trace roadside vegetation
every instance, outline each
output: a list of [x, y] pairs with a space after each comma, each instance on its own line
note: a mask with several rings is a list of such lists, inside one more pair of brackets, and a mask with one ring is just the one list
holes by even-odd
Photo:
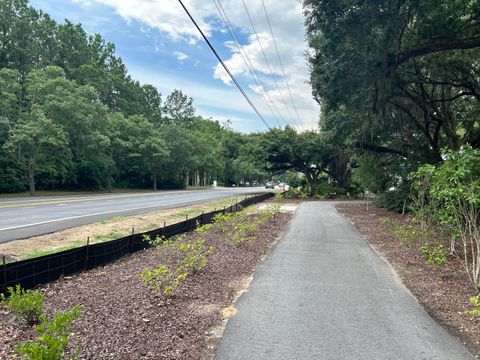
[[82, 305], [77, 305], [65, 312], [59, 312], [47, 317], [45, 313], [44, 302], [45, 296], [40, 290], [25, 290], [18, 286], [8, 288], [7, 296], [0, 294], [1, 305], [9, 310], [15, 317], [15, 322], [21, 322], [16, 326], [20, 327], [23, 320], [29, 326], [34, 328], [38, 335], [38, 339], [26, 342], [20, 342], [15, 345], [13, 352], [26, 360], [50, 360], [75, 359], [81, 352], [80, 347], [66, 355], [66, 349], [68, 345], [71, 332], [75, 321], [81, 314]]
[[[122, 356], [141, 356], [152, 359], [167, 357], [171, 359], [210, 358], [213, 354], [214, 345], [221, 336], [226, 321], [233, 311], [232, 303], [248, 285], [248, 280], [255, 268], [286, 228], [292, 214], [279, 212], [280, 208], [278, 204], [270, 204], [262, 210], [253, 207], [234, 213], [217, 216], [212, 224], [202, 226], [189, 233], [169, 239], [159, 238], [149, 239], [155, 247], [136, 253], [110, 265], [92, 270], [42, 286], [36, 290], [23, 290], [18, 287], [8, 289], [11, 296], [3, 298], [0, 308], [2, 323], [0, 330], [0, 358], [13, 359], [17, 355], [27, 359], [118, 358]], [[83, 304], [69, 309], [69, 304]]]
[[107, 220], [103, 220], [97, 223], [89, 224], [31, 238], [27, 241], [23, 240], [17, 240], [2, 244], [0, 244], [0, 254], [5, 254], [7, 262], [33, 258], [83, 246], [86, 244], [88, 237], [90, 245], [91, 244], [112, 240], [129, 235], [133, 232], [137, 233], [144, 232], [182, 221], [187, 217], [193, 217], [199, 215], [203, 212], [207, 212], [227, 207], [250, 195], [246, 195], [241, 197], [235, 196], [180, 208], [157, 211], [133, 216], [117, 216]]

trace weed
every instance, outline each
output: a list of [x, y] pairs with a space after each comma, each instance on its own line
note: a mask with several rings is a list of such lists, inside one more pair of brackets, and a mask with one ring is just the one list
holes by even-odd
[[38, 291], [26, 290], [22, 289], [20, 285], [16, 285], [15, 287], [8, 287], [9, 296], [6, 297], [4, 294], [0, 294], [0, 298], [5, 305], [13, 314], [22, 318], [29, 324], [31, 325], [38, 322], [44, 311], [43, 302], [44, 304], [44, 295]]
[[116, 239], [126, 235], [125, 234], [116, 230], [112, 230], [110, 233], [104, 234], [95, 234], [93, 237], [94, 241], [99, 242], [107, 241]]
[[31, 259], [39, 257], [56, 253], [73, 249], [77, 248], [85, 244], [85, 243], [79, 240], [76, 240], [71, 244], [67, 246], [60, 247], [52, 249], [40, 250], [36, 250], [26, 254], [22, 256], [22, 260]]
[[[36, 329], [40, 334], [39, 339], [35, 342], [22, 343], [16, 346], [15, 351], [25, 359], [34, 360], [60, 360], [65, 358], [64, 353], [69, 341], [69, 335], [72, 329], [74, 322], [80, 315], [81, 309], [81, 305], [77, 305], [68, 311], [63, 313], [57, 313], [50, 319], [43, 314], [40, 318], [40, 324]], [[76, 349], [75, 353], [67, 358], [74, 359], [80, 354], [80, 349]]]
[[197, 222], [197, 228], [195, 230], [196, 233], [202, 233], [206, 232], [210, 230], [214, 227], [214, 223], [201, 225], [199, 224], [201, 223]]
[[401, 241], [402, 244], [408, 247], [412, 247], [418, 235], [419, 235], [417, 227], [411, 224], [407, 223], [405, 224], [400, 224], [394, 227], [393, 232], [394, 236]]
[[438, 265], [442, 265], [446, 264], [447, 260], [446, 255], [447, 255], [446, 250], [445, 250], [443, 245], [438, 245], [434, 247], [428, 246], [429, 245], [425, 245], [419, 248], [422, 255], [428, 263]]
[[382, 217], [380, 217], [379, 220], [380, 224], [385, 225], [385, 226], [391, 224], [391, 220], [388, 217], [384, 216]]

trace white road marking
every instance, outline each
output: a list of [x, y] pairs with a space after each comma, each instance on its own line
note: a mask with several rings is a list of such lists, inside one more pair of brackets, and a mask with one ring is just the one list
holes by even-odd
[[[120, 213], [134, 210], [138, 210], [152, 208], [157, 208], [162, 207], [168, 205], [178, 205], [180, 208], [182, 204], [187, 203], [198, 202], [196, 201], [206, 202], [211, 201], [225, 197], [225, 194], [216, 194], [208, 199], [186, 199], [187, 201], [182, 202], [178, 202], [178, 196], [175, 202], [168, 202], [156, 205], [136, 207], [123, 209], [114, 210], [87, 214], [67, 217], [63, 218], [44, 221], [15, 226], [10, 227], [0, 228], [0, 231], [12, 230], [22, 228], [58, 222], [75, 219], [107, 214], [116, 213]], [[25, 207], [21, 209], [32, 209], [29, 207]], [[187, 196], [188, 194], [183, 193]], [[244, 195], [243, 193], [239, 195]]]
[[171, 203], [166, 203], [149, 206], [146, 206], [131, 208], [115, 210], [103, 212], [94, 213], [82, 215], [68, 217], [57, 219], [50, 220], [39, 222], [4, 228], [0, 228], [0, 231], [11, 230], [15, 229], [28, 227], [63, 221], [87, 217], [107, 214], [114, 213], [119, 213], [127, 211], [144, 209], [157, 207], [161, 207], [167, 205], [176, 204], [176, 202]]

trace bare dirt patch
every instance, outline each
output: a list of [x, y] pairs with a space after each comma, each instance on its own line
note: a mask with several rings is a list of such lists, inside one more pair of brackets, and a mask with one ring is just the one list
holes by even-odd
[[[172, 297], [164, 298], [158, 295], [138, 278], [144, 268], [153, 268], [161, 265], [164, 254], [155, 247], [136, 253], [108, 266], [91, 270], [69, 278], [65, 278], [40, 288], [45, 294], [47, 312], [62, 311], [77, 304], [82, 304], [83, 310], [71, 337], [71, 349], [81, 345], [83, 350], [79, 359], [212, 359], [214, 347], [220, 338], [227, 320], [235, 313], [234, 301], [248, 286], [250, 278], [256, 266], [269, 251], [272, 245], [280, 238], [291, 218], [291, 213], [279, 213], [258, 228], [252, 237], [236, 245], [218, 226], [202, 234], [189, 233], [187, 239], [200, 237], [216, 250], [208, 256], [208, 263], [200, 272], [188, 278]], [[11, 352], [15, 343], [32, 339], [32, 328], [18, 325], [19, 321], [3, 310], [0, 313], [0, 359], [14, 358]], [[250, 223], [261, 214], [251, 214], [243, 220]]]
[[[447, 264], [441, 266], [428, 264], [420, 254], [416, 246], [405, 246], [394, 234], [395, 225], [405, 224], [408, 218], [399, 214], [373, 206], [367, 210], [364, 204], [342, 204], [337, 206], [337, 210], [349, 219], [365, 237], [371, 246], [377, 251], [389, 262], [400, 277], [402, 281], [427, 311], [450, 331], [464, 341], [474, 354], [480, 355], [480, 318], [465, 314], [465, 310], [473, 308], [469, 301], [469, 296], [477, 294], [475, 288], [469, 281], [461, 260], [453, 256], [449, 256]], [[448, 243], [448, 238], [443, 241]]]
[[43, 255], [49, 252], [65, 250], [69, 248], [79, 247], [85, 245], [88, 237], [90, 244], [107, 241], [122, 237], [128, 235], [133, 231], [137, 233], [145, 232], [151, 230], [161, 227], [165, 224], [168, 225], [179, 222], [185, 219], [187, 215], [193, 217], [205, 212], [231, 205], [233, 203], [241, 199], [239, 196], [206, 203], [146, 213], [137, 215], [124, 217], [120, 216], [107, 220], [75, 227], [52, 233], [21, 240], [17, 240], [6, 243], [0, 244], [0, 254], [4, 254], [11, 261], [19, 260], [30, 257], [34, 257]]

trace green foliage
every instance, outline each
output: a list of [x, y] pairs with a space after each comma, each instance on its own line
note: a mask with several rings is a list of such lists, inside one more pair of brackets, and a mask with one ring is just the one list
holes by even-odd
[[198, 240], [187, 242], [179, 243], [177, 249], [179, 251], [183, 253], [180, 268], [194, 274], [201, 270], [208, 262], [207, 256], [213, 252], [213, 247], [210, 247], [205, 244], [205, 240], [201, 239], [196, 239]]
[[288, 190], [283, 192], [278, 195], [279, 198], [290, 199], [304, 199], [308, 197], [308, 194], [304, 192], [304, 190], [303, 189], [293, 188], [292, 187]]
[[356, 175], [360, 184], [364, 190], [370, 192], [377, 193], [384, 190], [385, 183], [386, 177], [385, 173], [379, 163], [378, 159], [374, 156], [370, 154], [366, 154], [361, 156], [359, 162], [359, 166], [356, 172]]
[[287, 171], [285, 179], [286, 183], [292, 188], [306, 187], [307, 186], [307, 182], [305, 176], [301, 176], [301, 173], [299, 173], [295, 171]]
[[164, 265], [157, 268], [151, 270], [146, 268], [140, 275], [140, 279], [144, 281], [145, 285], [152, 287], [157, 293], [164, 296], [168, 296], [172, 295], [175, 289], [180, 286], [181, 282], [188, 277], [188, 272], [182, 272], [180, 268], [172, 268], [166, 265]]
[[[38, 341], [19, 344], [16, 347], [16, 352], [21, 355], [23, 359], [34, 360], [58, 360], [65, 359], [65, 350], [69, 341], [69, 336], [75, 321], [80, 316], [81, 310], [81, 305], [77, 305], [68, 311], [61, 313], [56, 313], [51, 319], [44, 315], [40, 316], [40, 325], [36, 328], [40, 335]], [[79, 348], [67, 359], [74, 359], [81, 353]]]
[[457, 150], [461, 145], [469, 143], [476, 147], [480, 146], [480, 125], [477, 114], [480, 107], [477, 91], [474, 95], [467, 89], [478, 87], [480, 78], [475, 74], [480, 45], [472, 42], [479, 30], [479, 26], [475, 19], [478, 12], [478, 3], [458, 0], [436, 1], [377, 2], [329, 1], [303, 0], [307, 29], [307, 38], [310, 46], [308, 60], [311, 67], [311, 82], [315, 99], [320, 103], [322, 111], [321, 128], [329, 133], [333, 142], [376, 153], [388, 164], [406, 160], [413, 164], [431, 163], [441, 161], [440, 150], [445, 145]]
[[470, 309], [465, 312], [469, 315], [476, 316], [480, 316], [480, 298], [477, 294], [476, 296], [471, 296], [469, 299], [472, 304], [475, 307], [472, 309]]
[[52, 249], [42, 249], [33, 251], [26, 254], [21, 258], [23, 260], [35, 258], [60, 252], [69, 250], [77, 248], [82, 246], [86, 244], [83, 241], [77, 240], [71, 244], [67, 246], [64, 246]]
[[22, 289], [20, 285], [16, 285], [15, 287], [10, 287], [7, 289], [9, 293], [7, 297], [3, 294], [1, 294], [1, 300], [10, 311], [15, 315], [24, 319], [30, 325], [38, 322], [44, 311], [44, 297], [42, 293], [38, 291], [26, 290]]
[[199, 225], [199, 223], [197, 223], [197, 228], [196, 226], [195, 232], [200, 234], [203, 233], [210, 231], [214, 226], [214, 224], [213, 223], [209, 224]]
[[214, 249], [206, 245], [204, 240], [200, 239], [185, 241], [183, 236], [175, 241], [163, 241], [163, 250], [169, 252], [170, 256], [164, 265], [158, 267], [153, 269], [144, 269], [139, 278], [148, 286], [152, 288], [159, 294], [166, 297], [171, 296], [180, 285], [191, 275], [195, 274], [207, 265], [208, 261], [208, 255], [212, 253]]
[[0, 100], [0, 192], [22, 191], [30, 187], [33, 194], [35, 190], [87, 188], [111, 190], [113, 185], [117, 187], [154, 188], [173, 188], [208, 185], [214, 180], [227, 184], [260, 181], [267, 177], [264, 167], [266, 152], [262, 142], [264, 134], [242, 134], [233, 131], [228, 124], [222, 126], [216, 121], [196, 116], [192, 98], [177, 88], [166, 96], [164, 103], [158, 89], [148, 84], [142, 85], [130, 76], [122, 59], [115, 54], [115, 45], [107, 42], [98, 34], [88, 34], [81, 25], [68, 22], [58, 23], [46, 14], [30, 6], [26, 0], [0, 2], [2, 30], [0, 34]]
[[346, 188], [351, 176], [351, 159], [348, 153], [341, 149], [327, 142], [325, 133], [313, 131], [297, 132], [293, 128], [287, 127], [282, 130], [275, 130], [275, 136], [272, 135], [266, 136], [266, 148], [268, 152], [267, 161], [269, 170], [277, 173], [287, 171], [303, 173], [308, 184], [309, 195], [316, 195], [317, 187], [322, 177], [329, 177], [331, 181], [341, 188]]
[[407, 203], [407, 199], [408, 193], [407, 193], [401, 189], [394, 189], [396, 190], [387, 191], [379, 195], [375, 199], [375, 203], [379, 206], [396, 212], [401, 213], [405, 210], [405, 212], [409, 210]]
[[418, 227], [414, 224], [408, 223], [404, 223], [398, 225], [394, 227], [393, 232], [396, 238], [397, 237], [402, 243], [402, 244], [408, 247], [412, 247], [415, 243], [419, 235], [419, 231]]
[[[441, 224], [450, 231], [452, 239], [459, 239], [463, 250], [465, 267], [474, 285], [480, 289], [480, 150], [466, 146], [457, 151], [446, 151], [443, 156], [445, 160], [436, 166], [428, 165], [419, 168], [417, 172], [412, 175], [414, 192], [416, 196], [415, 201], [417, 216], [427, 222], [435, 222]], [[455, 243], [450, 247], [455, 248]]]
[[156, 237], [152, 239], [152, 237], [148, 235], [143, 235], [143, 239], [149, 243], [150, 245], [155, 246], [164, 245], [168, 243], [168, 240], [163, 236], [156, 236]]
[[431, 264], [439, 265], [443, 265], [447, 263], [447, 253], [443, 245], [438, 245], [434, 247], [432, 246], [425, 245], [419, 248], [420, 252], [427, 262]]

